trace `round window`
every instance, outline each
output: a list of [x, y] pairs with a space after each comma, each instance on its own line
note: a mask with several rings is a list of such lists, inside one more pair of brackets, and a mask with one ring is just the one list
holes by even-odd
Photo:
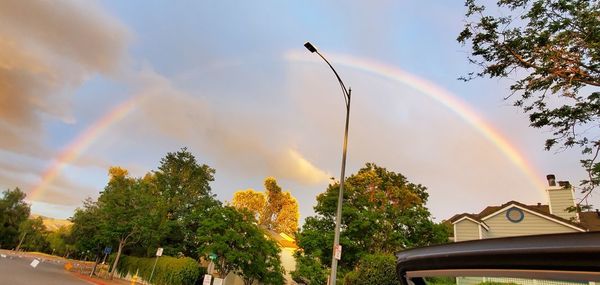
[[520, 222], [524, 219], [524, 215], [523, 211], [518, 208], [514, 207], [512, 208], [511, 208], [506, 212], [506, 216], [508, 220], [514, 223], [516, 223]]

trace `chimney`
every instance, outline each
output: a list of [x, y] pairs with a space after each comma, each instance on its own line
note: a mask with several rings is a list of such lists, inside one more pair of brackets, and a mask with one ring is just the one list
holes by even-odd
[[556, 186], [556, 179], [554, 174], [550, 174], [546, 176], [549, 186], [554, 187], [552, 186]]
[[574, 198], [573, 189], [571, 185], [568, 181], [558, 181], [558, 188], [554, 175], [547, 175], [549, 186], [547, 190], [549, 201], [549, 205], [550, 213], [567, 220], [577, 220], [578, 216], [576, 212], [569, 212], [565, 210], [570, 207], [575, 207], [575, 203]]
[[596, 209], [596, 213], [598, 217], [600, 217], [600, 213], [599, 209]]
[[569, 186], [571, 186], [569, 181], [559, 181], [558, 184], [561, 188], [572, 188]]
[[538, 207], [541, 207], [541, 203], [539, 201], [537, 204]]

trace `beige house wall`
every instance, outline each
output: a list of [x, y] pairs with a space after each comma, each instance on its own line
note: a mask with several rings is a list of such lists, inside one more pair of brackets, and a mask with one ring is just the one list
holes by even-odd
[[524, 214], [523, 220], [517, 223], [514, 223], [508, 220], [506, 216], [506, 211], [503, 211], [491, 217], [484, 220], [484, 221], [490, 228], [486, 235], [487, 238], [494, 238], [514, 236], [518, 236], [542, 234], [559, 233], [578, 232], [578, 230], [569, 227], [535, 215], [523, 210]]
[[479, 239], [479, 225], [476, 223], [468, 219], [465, 219], [455, 224], [455, 230], [456, 242], [461, 241], [474, 240]]

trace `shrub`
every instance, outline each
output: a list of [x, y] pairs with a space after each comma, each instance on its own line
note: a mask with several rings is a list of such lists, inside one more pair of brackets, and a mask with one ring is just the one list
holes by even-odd
[[396, 261], [395, 257], [390, 254], [375, 254], [371, 255], [367, 255], [361, 258], [353, 271], [347, 273], [344, 277], [344, 285], [367, 285], [371, 284], [390, 285], [399, 285], [401, 284], [397, 277], [395, 269]]
[[[179, 258], [163, 256], [158, 259], [151, 282], [152, 284], [163, 285], [193, 285], [201, 274], [206, 273], [205, 269], [200, 267], [196, 261], [188, 257]], [[128, 274], [133, 275], [137, 273], [139, 277], [147, 281], [150, 277], [156, 258], [143, 258], [127, 256], [122, 256], [117, 267], [118, 272], [122, 277]]]

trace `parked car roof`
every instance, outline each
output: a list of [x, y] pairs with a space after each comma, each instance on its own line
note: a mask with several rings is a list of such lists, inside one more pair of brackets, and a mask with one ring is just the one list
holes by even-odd
[[407, 285], [406, 278], [408, 272], [429, 271], [454, 270], [496, 270], [494, 274], [498, 274], [498, 269], [503, 272], [514, 271], [533, 271], [592, 272], [599, 273], [591, 279], [600, 281], [600, 232], [557, 234], [488, 239], [469, 241], [412, 249], [397, 253], [397, 273], [402, 282]]

